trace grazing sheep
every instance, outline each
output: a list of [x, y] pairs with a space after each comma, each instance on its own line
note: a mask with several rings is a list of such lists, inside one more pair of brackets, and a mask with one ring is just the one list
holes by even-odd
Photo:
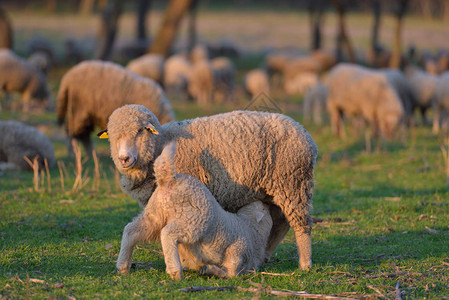
[[[163, 124], [174, 120], [174, 114], [170, 104], [160, 86], [152, 80], [138, 75], [114, 63], [91, 60], [83, 62], [70, 69], [62, 78], [58, 95], [57, 111], [58, 121], [61, 125], [66, 118], [66, 130], [70, 140], [76, 137], [82, 142], [87, 154], [91, 155], [92, 149], [90, 134], [95, 126], [105, 128], [110, 114], [117, 108], [125, 104], [135, 103], [144, 105], [156, 113]], [[71, 143], [69, 140], [68, 146], [69, 154], [72, 154]]]
[[388, 68], [380, 70], [384, 74], [391, 85], [396, 91], [403, 105], [405, 114], [407, 118], [409, 124], [413, 119], [413, 112], [416, 107], [418, 107], [418, 104], [414, 90], [410, 83], [402, 72], [396, 69], [391, 69]]
[[246, 75], [244, 79], [244, 89], [247, 94], [252, 98], [253, 98], [262, 93], [268, 94], [270, 90], [270, 86], [269, 79], [267, 72], [263, 69], [256, 69], [249, 71]]
[[335, 55], [326, 51], [318, 49], [313, 51], [309, 54], [310, 58], [311, 58], [318, 63], [320, 71], [326, 71], [330, 69], [336, 65], [337, 63], [337, 59]]
[[0, 121], [0, 150], [0, 170], [12, 169], [23, 170], [31, 170], [30, 166], [24, 158], [25, 157], [32, 161], [38, 155], [38, 162], [41, 169], [44, 168], [44, 159], [46, 159], [49, 167], [52, 168], [56, 164], [54, 153], [53, 145], [47, 136], [35, 128], [16, 121]]
[[29, 62], [39, 69], [43, 74], [48, 75], [48, 73], [51, 67], [51, 59], [46, 52], [39, 51], [31, 54], [28, 58], [28, 62]]
[[213, 275], [221, 278], [238, 276], [259, 268], [265, 260], [265, 250], [272, 225], [268, 206], [259, 201], [253, 202], [244, 206], [238, 210], [236, 215], [226, 211], [222, 208], [204, 184], [192, 176], [176, 173], [174, 162], [175, 143], [171, 142], [164, 149], [161, 154], [154, 162], [154, 174], [157, 186], [141, 214], [125, 227], [121, 244], [120, 254], [117, 260], [117, 268], [121, 274], [128, 274], [131, 264], [132, 252], [136, 243], [157, 240], [161, 241], [167, 272], [175, 281], [183, 279], [182, 267], [200, 271], [201, 274]]
[[48, 104], [50, 96], [48, 89], [45, 75], [36, 67], [34, 65], [18, 56], [13, 52], [7, 49], [0, 49], [0, 85], [5, 93], [18, 92], [22, 93], [23, 109], [24, 113], [28, 113], [31, 105], [31, 101], [35, 101], [40, 106], [44, 106]]
[[286, 79], [284, 83], [284, 89], [287, 94], [292, 95], [296, 94], [303, 95], [313, 86], [319, 82], [318, 74], [314, 72], [302, 72], [295, 75], [294, 77]]
[[190, 59], [193, 64], [200, 63], [198, 62], [210, 60], [209, 59], [209, 55], [207, 47], [206, 47], [203, 45], [197, 45], [191, 50], [190, 55]]
[[179, 98], [186, 100], [189, 98], [188, 92], [188, 88], [191, 76], [192, 70], [192, 66], [188, 59], [184, 55], [178, 54], [170, 57], [166, 59], [164, 67], [164, 87], [168, 94], [175, 94]]
[[326, 102], [328, 95], [328, 90], [327, 86], [323, 84], [318, 82], [318, 83], [314, 85], [306, 92], [304, 100], [304, 121], [310, 123], [311, 117], [316, 125], [320, 125], [323, 123], [322, 116], [326, 109]]
[[332, 69], [329, 73], [327, 80], [329, 91], [329, 96], [327, 102], [327, 107], [329, 114], [334, 135], [341, 136], [342, 116], [344, 115], [357, 117], [361, 116], [372, 125], [373, 134], [376, 138], [380, 134], [385, 137], [391, 138], [394, 132], [401, 122], [404, 115], [404, 110], [398, 95], [387, 79], [386, 76], [378, 72], [356, 65], [345, 63], [341, 63]]
[[143, 77], [149, 78], [157, 82], [163, 86], [163, 77], [164, 65], [165, 59], [163, 55], [157, 54], [146, 54], [131, 61], [127, 64], [126, 68]]
[[233, 92], [235, 83], [236, 71], [234, 65], [228, 58], [223, 57], [219, 57], [209, 61], [200, 61], [193, 66], [190, 83], [189, 84], [189, 94], [200, 103], [205, 104], [211, 102], [216, 103], [233, 99]]
[[426, 117], [426, 113], [427, 109], [431, 107], [436, 85], [438, 78], [436, 75], [431, 74], [416, 67], [410, 65], [406, 68], [404, 73], [406, 77], [413, 89], [414, 96], [416, 100], [416, 106], [421, 110], [422, 119], [424, 124], [430, 124]]
[[435, 93], [432, 105], [434, 110], [433, 129], [433, 134], [438, 134], [440, 129], [441, 122], [447, 122], [449, 110], [449, 72], [444, 72], [439, 78], [436, 85], [435, 89]]
[[178, 122], [172, 122], [161, 126], [153, 113], [143, 106], [137, 105], [126, 105], [114, 111], [109, 119], [107, 130], [110, 140], [112, 158], [117, 168], [122, 175], [121, 184], [124, 190], [144, 207], [155, 187], [153, 166], [155, 158], [159, 156], [164, 146], [171, 141], [177, 141], [177, 150], [175, 160], [177, 172], [191, 175], [204, 183], [225, 210], [233, 212], [252, 202], [259, 200], [270, 205], [270, 214], [274, 221], [266, 251], [267, 259], [288, 231], [290, 225], [294, 230], [300, 258], [299, 262], [302, 269], [308, 269], [311, 265], [311, 235], [312, 223], [310, 212], [312, 199], [313, 177], [317, 154], [317, 147], [309, 133], [299, 124], [282, 114], [248, 111], [238, 111]]

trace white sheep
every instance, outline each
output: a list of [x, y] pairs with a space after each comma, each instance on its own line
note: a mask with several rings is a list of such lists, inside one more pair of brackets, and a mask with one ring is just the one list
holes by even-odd
[[206, 61], [209, 60], [209, 53], [207, 47], [203, 45], [197, 45], [191, 50], [190, 55], [190, 59], [193, 65], [194, 64], [195, 64], [202, 61]]
[[326, 103], [328, 95], [328, 90], [327, 86], [319, 82], [308, 89], [305, 95], [304, 102], [304, 121], [309, 123], [312, 118], [316, 125], [320, 125], [323, 123], [322, 116], [324, 112], [325, 114], [326, 108]]
[[62, 78], [58, 94], [57, 113], [59, 125], [65, 123], [67, 133], [69, 137], [68, 150], [70, 155], [72, 153], [71, 142], [73, 138], [81, 140], [88, 156], [93, 152], [90, 135], [96, 125], [101, 128], [106, 128], [109, 115], [117, 108], [125, 104], [135, 103], [144, 105], [154, 111], [163, 124], [175, 120], [172, 108], [163, 91], [157, 83], [150, 79], [142, 77], [114, 63], [93, 60], [80, 63], [69, 70]]
[[273, 219], [273, 226], [266, 251], [267, 259], [288, 231], [290, 225], [294, 231], [300, 257], [300, 267], [307, 270], [311, 265], [311, 235], [312, 223], [310, 212], [312, 199], [313, 177], [317, 154], [317, 147], [309, 133], [299, 124], [290, 118], [280, 114], [249, 111], [239, 111], [161, 125], [153, 113], [143, 106], [137, 105], [126, 105], [114, 111], [109, 120], [107, 129], [110, 139], [111, 155], [117, 168], [122, 175], [121, 184], [124, 190], [144, 206], [153, 192], [156, 183], [154, 178], [153, 165], [155, 158], [159, 156], [164, 146], [171, 141], [176, 141], [177, 149], [175, 160], [177, 172], [191, 175], [204, 183], [225, 210], [234, 212], [246, 205], [257, 200], [270, 204], [270, 212]]
[[0, 49], [0, 85], [3, 91], [7, 93], [18, 92], [22, 94], [23, 110], [26, 114], [29, 112], [32, 101], [37, 103], [41, 106], [44, 106], [48, 104], [50, 96], [45, 76], [39, 69], [29, 62], [21, 58], [9, 49]]
[[175, 281], [183, 279], [182, 267], [199, 271], [202, 274], [213, 275], [221, 278], [238, 276], [259, 268], [265, 260], [265, 251], [272, 224], [268, 205], [258, 201], [245, 205], [234, 214], [225, 211], [219, 204], [203, 183], [191, 176], [177, 173], [174, 166], [175, 144], [174, 141], [165, 147], [161, 154], [154, 162], [154, 175], [157, 186], [141, 214], [125, 227], [123, 234], [119, 256], [117, 260], [117, 268], [121, 274], [128, 274], [131, 264], [132, 252], [136, 243], [157, 240], [161, 241], [167, 272]]
[[435, 88], [435, 92], [432, 105], [434, 110], [433, 127], [432, 129], [434, 134], [438, 134], [440, 129], [441, 123], [443, 122], [447, 122], [449, 111], [449, 72], [447, 71], [440, 75]]
[[184, 55], [180, 54], [175, 54], [166, 59], [164, 67], [164, 78], [163, 80], [165, 89], [169, 95], [173, 94], [182, 99], [187, 100], [189, 96], [188, 95], [188, 88], [191, 76], [192, 70], [192, 66], [190, 62]]
[[269, 94], [270, 90], [270, 85], [269, 78], [267, 72], [263, 69], [253, 69], [247, 73], [244, 79], [244, 90], [252, 99], [262, 93]]
[[377, 137], [380, 133], [383, 137], [391, 138], [398, 126], [402, 124], [404, 113], [403, 106], [396, 91], [390, 84], [385, 75], [361, 66], [345, 63], [340, 63], [330, 71], [327, 79], [327, 83], [329, 90], [329, 96], [327, 102], [327, 107], [329, 114], [334, 135], [338, 136], [342, 136], [342, 116], [362, 117], [372, 125], [373, 136]]
[[286, 78], [284, 84], [284, 89], [287, 94], [292, 95], [298, 94], [299, 95], [304, 95], [312, 86], [316, 85], [319, 81], [318, 74], [314, 72], [301, 72], [290, 78]]
[[189, 87], [189, 94], [200, 103], [204, 104], [212, 102], [216, 103], [219, 102], [233, 100], [233, 93], [235, 84], [236, 70], [232, 62], [227, 57], [219, 57], [209, 61], [201, 61], [193, 65]]
[[54, 167], [56, 161], [55, 159], [53, 145], [47, 136], [37, 129], [33, 127], [17, 121], [0, 121], [0, 170], [12, 169], [25, 170], [31, 170], [31, 167], [23, 157], [27, 157], [31, 162], [37, 155], [39, 165], [41, 169], [44, 168], [44, 161], [46, 158], [49, 168]]
[[127, 64], [126, 68], [143, 77], [149, 78], [157, 82], [162, 85], [163, 83], [163, 77], [164, 65], [165, 59], [163, 55], [157, 54], [146, 54], [144, 55], [132, 60]]

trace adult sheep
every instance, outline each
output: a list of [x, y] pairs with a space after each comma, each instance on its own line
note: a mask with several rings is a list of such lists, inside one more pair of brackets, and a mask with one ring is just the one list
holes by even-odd
[[44, 168], [44, 160], [46, 159], [49, 167], [52, 168], [56, 163], [53, 146], [51, 142], [47, 136], [37, 129], [33, 127], [17, 121], [0, 121], [0, 150], [0, 170], [10, 169], [27, 170], [31, 170], [31, 166], [27, 162], [24, 157], [26, 157], [33, 162], [34, 157], [38, 157], [38, 162], [41, 169]]
[[328, 95], [328, 89], [326, 85], [322, 83], [318, 82], [313, 86], [309, 89], [307, 91], [304, 98], [304, 122], [310, 122], [312, 118], [315, 125], [320, 125], [323, 123], [322, 115], [326, 109], [326, 103]]
[[162, 85], [163, 83], [163, 75], [164, 65], [165, 59], [163, 55], [157, 54], [146, 54], [131, 61], [127, 64], [126, 68], [143, 77], [149, 78], [153, 80]]
[[254, 69], [250, 71], [245, 75], [243, 84], [245, 92], [252, 98], [256, 97], [262, 93], [268, 94], [270, 91], [270, 84], [268, 74], [264, 69], [260, 68], [258, 69]]
[[22, 94], [23, 110], [26, 114], [29, 112], [32, 101], [37, 103], [39, 106], [43, 106], [47, 105], [50, 97], [45, 75], [35, 66], [29, 62], [21, 58], [9, 49], [0, 49], [0, 85], [3, 91], [7, 93], [18, 92]]
[[[92, 152], [92, 146], [90, 138], [90, 134], [96, 126], [104, 129], [107, 125], [108, 117], [117, 108], [126, 104], [141, 104], [154, 111], [163, 124], [174, 120], [174, 114], [170, 104], [160, 86], [152, 80], [138, 75], [114, 63], [93, 60], [83, 62], [70, 69], [62, 78], [58, 94], [57, 115], [59, 124], [65, 123], [67, 133], [70, 139], [76, 138], [81, 141], [88, 155]], [[69, 153], [72, 153], [71, 144], [69, 140], [68, 147]]]
[[[440, 126], [443, 121], [447, 122], [449, 112], [449, 72], [444, 72], [439, 78], [435, 88], [435, 93], [432, 105], [434, 113], [433, 126], [432, 130], [434, 134], [439, 134]], [[448, 124], [444, 124], [447, 126]]]
[[312, 222], [310, 214], [312, 199], [313, 178], [318, 148], [309, 133], [299, 124], [284, 115], [264, 112], [238, 111], [178, 122], [172, 122], [161, 126], [155, 115], [145, 107], [138, 105], [126, 105], [113, 112], [109, 119], [107, 130], [110, 140], [112, 158], [117, 168], [122, 175], [121, 184], [124, 190], [144, 207], [156, 187], [153, 168], [155, 158], [159, 156], [164, 146], [171, 141], [176, 141], [177, 149], [175, 159], [177, 172], [193, 176], [204, 183], [223, 208], [228, 211], [233, 212], [250, 203], [259, 200], [270, 205], [270, 212], [273, 222], [265, 257], [268, 258], [288, 231], [290, 225], [294, 231], [300, 257], [299, 262], [302, 269], [308, 269], [311, 265], [311, 236]]
[[342, 119], [343, 115], [357, 117], [362, 117], [372, 125], [373, 135], [376, 136], [382, 135], [384, 137], [391, 138], [394, 132], [401, 123], [404, 116], [404, 111], [403, 106], [396, 91], [391, 85], [385, 76], [379, 72], [375, 71], [356, 65], [345, 63], [341, 63], [332, 69], [329, 73], [327, 80], [329, 94], [327, 102], [327, 106], [334, 135], [338, 136], [342, 136]]

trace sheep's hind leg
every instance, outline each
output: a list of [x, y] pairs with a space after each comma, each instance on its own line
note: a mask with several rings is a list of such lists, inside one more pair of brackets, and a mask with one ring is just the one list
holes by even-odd
[[131, 266], [133, 248], [137, 243], [145, 241], [146, 233], [146, 228], [144, 225], [143, 218], [142, 214], [137, 217], [132, 222], [125, 226], [122, 238], [119, 256], [118, 257], [116, 267], [119, 273], [124, 274], [124, 275], [128, 274]]
[[181, 228], [174, 224], [170, 224], [161, 229], [161, 241], [166, 267], [166, 272], [170, 275], [173, 280], [182, 280], [183, 278], [182, 267], [179, 254], [178, 248], [178, 244], [184, 234]]

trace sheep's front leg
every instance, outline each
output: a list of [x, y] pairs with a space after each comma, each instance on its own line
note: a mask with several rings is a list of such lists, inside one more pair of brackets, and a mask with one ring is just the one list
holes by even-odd
[[183, 232], [181, 228], [174, 224], [170, 224], [161, 229], [161, 241], [166, 267], [166, 272], [170, 275], [173, 280], [182, 280], [183, 278], [182, 267], [179, 254], [178, 248], [178, 244], [183, 234]]
[[130, 223], [125, 226], [122, 238], [120, 252], [117, 261], [116, 267], [119, 273], [124, 274], [124, 275], [128, 274], [131, 266], [133, 249], [136, 244], [145, 240], [145, 236], [147, 236], [142, 214], [137, 217]]
[[208, 275], [215, 276], [219, 278], [224, 278], [231, 277], [225, 269], [221, 267], [214, 265], [205, 265], [200, 268], [199, 273], [201, 275]]

